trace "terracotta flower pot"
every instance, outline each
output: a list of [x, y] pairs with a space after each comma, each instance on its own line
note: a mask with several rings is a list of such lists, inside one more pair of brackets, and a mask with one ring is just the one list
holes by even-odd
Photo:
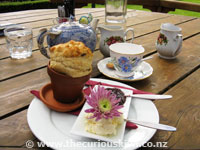
[[82, 94], [82, 92], [84, 85], [90, 78], [90, 74], [87, 75], [82, 77], [74, 78], [71, 77], [67, 75], [59, 73], [50, 68], [49, 64], [48, 63], [47, 71], [50, 77], [53, 91], [54, 98], [58, 101], [62, 103], [72, 103], [76, 101]]

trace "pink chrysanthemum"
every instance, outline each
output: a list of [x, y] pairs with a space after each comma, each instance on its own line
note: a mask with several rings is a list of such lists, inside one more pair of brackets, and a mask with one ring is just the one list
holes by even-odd
[[111, 94], [111, 91], [105, 89], [104, 87], [98, 86], [97, 90], [91, 90], [91, 95], [89, 96], [85, 96], [87, 100], [87, 102], [92, 108], [85, 110], [86, 113], [93, 113], [93, 117], [92, 115], [89, 119], [96, 118], [96, 122], [97, 121], [103, 118], [107, 119], [115, 117], [119, 117], [122, 113], [118, 111], [119, 109], [123, 107], [123, 105], [119, 105], [119, 103], [120, 99], [116, 99], [116, 95], [115, 94]]

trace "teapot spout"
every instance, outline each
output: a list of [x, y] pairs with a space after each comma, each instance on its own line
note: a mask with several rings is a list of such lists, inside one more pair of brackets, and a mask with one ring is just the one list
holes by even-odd
[[95, 18], [94, 17], [91, 23], [91, 27], [92, 27], [95, 32], [99, 21], [99, 19]]

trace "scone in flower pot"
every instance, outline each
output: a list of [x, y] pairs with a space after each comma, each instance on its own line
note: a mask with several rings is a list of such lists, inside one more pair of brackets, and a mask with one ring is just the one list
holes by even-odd
[[53, 91], [54, 98], [58, 101], [62, 103], [72, 103], [76, 101], [82, 94], [82, 91], [85, 84], [90, 78], [90, 74], [87, 75], [82, 77], [74, 78], [71, 77], [65, 74], [59, 73], [50, 68], [49, 63], [48, 65], [47, 70], [49, 77], [50, 75], [52, 89]]

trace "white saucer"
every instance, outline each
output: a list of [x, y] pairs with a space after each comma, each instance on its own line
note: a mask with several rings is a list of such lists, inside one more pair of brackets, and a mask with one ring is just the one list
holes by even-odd
[[141, 64], [136, 70], [134, 74], [134, 76], [128, 77], [121, 77], [116, 74], [116, 70], [113, 70], [106, 67], [106, 64], [109, 62], [111, 62], [111, 57], [107, 57], [109, 58], [102, 59], [102, 60], [98, 62], [97, 66], [100, 72], [106, 76], [110, 78], [122, 81], [137, 81], [145, 79], [151, 76], [153, 72], [153, 69], [150, 64], [144, 61]]

